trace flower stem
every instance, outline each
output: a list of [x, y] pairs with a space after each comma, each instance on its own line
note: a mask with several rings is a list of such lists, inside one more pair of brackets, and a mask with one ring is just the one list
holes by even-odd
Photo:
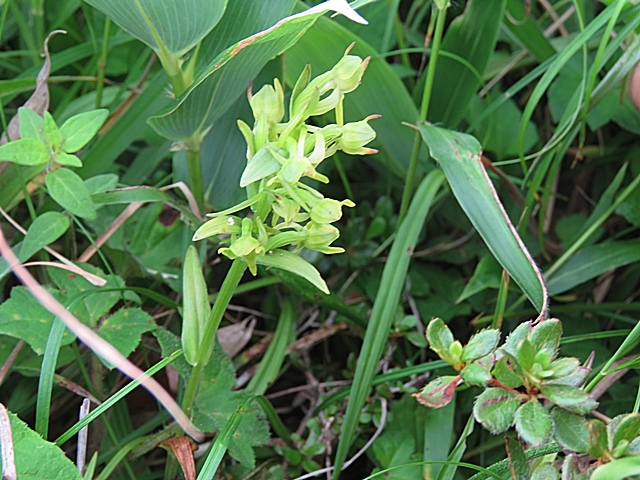
[[189, 186], [195, 198], [201, 213], [204, 208], [204, 193], [201, 160], [200, 154], [202, 139], [200, 135], [196, 132], [186, 143], [186, 153], [187, 167], [189, 179]]
[[228, 272], [217, 296], [207, 323], [207, 327], [202, 337], [196, 358], [196, 362], [191, 372], [185, 391], [182, 402], [182, 409], [189, 416], [191, 416], [195, 399], [201, 379], [202, 370], [209, 361], [208, 354], [210, 345], [215, 341], [215, 337], [221, 320], [234, 292], [242, 277], [247, 267], [246, 261], [240, 259], [235, 259], [232, 264]]
[[[448, 4], [444, 4], [444, 8], [436, 7], [437, 12], [436, 25], [428, 68], [422, 98], [419, 121], [424, 122], [427, 117], [435, 75], [435, 71], [441, 43]], [[416, 133], [411, 157], [401, 203], [398, 225], [401, 225], [407, 211], [413, 190], [414, 178], [419, 156], [422, 141], [420, 133]]]

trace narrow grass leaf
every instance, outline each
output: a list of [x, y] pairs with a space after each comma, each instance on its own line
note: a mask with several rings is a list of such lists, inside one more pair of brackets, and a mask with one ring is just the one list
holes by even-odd
[[404, 285], [407, 272], [413, 250], [435, 196], [444, 182], [444, 176], [440, 171], [436, 170], [428, 174], [421, 183], [412, 201], [405, 220], [401, 225], [384, 268], [380, 285], [358, 359], [353, 384], [351, 388], [351, 397], [348, 404], [334, 463], [334, 480], [338, 476], [355, 436], [362, 408], [370, 391], [378, 362], [386, 345], [387, 338]]
[[466, 440], [473, 432], [475, 421], [474, 415], [469, 415], [468, 420], [463, 430], [460, 434], [454, 447], [447, 458], [447, 461], [444, 465], [437, 478], [437, 480], [453, 480], [459, 463], [466, 450], [467, 446]]
[[523, 5], [517, 0], [507, 0], [507, 11], [509, 15], [504, 23], [503, 23], [507, 30], [514, 34], [519, 40], [539, 62], [543, 62], [556, 54], [556, 51], [549, 41], [544, 35], [539, 26], [531, 15], [527, 14]]
[[428, 124], [423, 124], [418, 128], [433, 157], [441, 166], [456, 198], [489, 249], [503, 267], [521, 288], [541, 315], [546, 315], [547, 305], [547, 292], [542, 276], [507, 215], [487, 174], [480, 162], [481, 146], [472, 136], [444, 129]]
[[36, 413], [35, 430], [45, 439], [47, 439], [50, 413], [52, 390], [58, 355], [62, 340], [66, 327], [64, 323], [56, 318], [52, 323], [44, 355], [39, 378], [36, 405]]
[[567, 261], [548, 282], [549, 295], [558, 295], [601, 275], [601, 274], [619, 267], [640, 261], [640, 240], [629, 240], [625, 241], [616, 241], [587, 246], [580, 250]]
[[259, 365], [257, 370], [249, 383], [246, 389], [248, 393], [259, 395], [263, 395], [272, 382], [277, 378], [279, 374], [286, 356], [286, 349], [290, 340], [295, 334], [295, 312], [290, 299], [285, 299], [274, 335]]

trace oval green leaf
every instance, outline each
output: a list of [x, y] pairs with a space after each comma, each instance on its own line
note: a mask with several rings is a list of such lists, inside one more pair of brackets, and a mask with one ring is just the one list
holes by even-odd
[[65, 168], [61, 168], [47, 174], [45, 181], [50, 196], [59, 204], [73, 214], [83, 218], [91, 219], [95, 219], [97, 215], [96, 210], [88, 190], [79, 176], [72, 171]]
[[621, 459], [602, 465], [596, 469], [591, 477], [591, 480], [620, 480], [631, 476], [640, 474], [640, 457], [626, 457]]
[[72, 153], [81, 149], [89, 142], [102, 126], [108, 116], [109, 111], [105, 109], [99, 109], [76, 115], [68, 119], [60, 128], [63, 139], [62, 149], [67, 153]]
[[481, 146], [475, 138], [469, 135], [444, 129], [428, 124], [420, 124], [419, 130], [432, 156], [441, 166], [457, 200], [493, 255], [520, 287], [540, 314], [545, 317], [548, 306], [546, 287], [542, 275], [508, 217], [487, 174], [480, 161], [481, 155]]
[[61, 237], [67, 230], [70, 224], [68, 217], [58, 212], [51, 211], [43, 214], [36, 218], [29, 227], [20, 251], [20, 258], [24, 260], [29, 258], [38, 251]]
[[5, 161], [12, 162], [19, 165], [34, 166], [46, 164], [50, 159], [50, 154], [48, 148], [43, 141], [35, 138], [23, 138], [8, 143], [4, 145], [0, 146], [0, 161]]
[[535, 447], [541, 446], [548, 440], [552, 433], [553, 425], [549, 412], [539, 403], [537, 399], [533, 398], [519, 408], [515, 414], [516, 430], [521, 438]]
[[519, 398], [514, 394], [508, 391], [498, 388], [488, 388], [476, 399], [473, 410], [476, 420], [480, 423], [493, 434], [498, 434], [503, 432], [509, 428], [514, 422], [516, 412], [521, 403]]

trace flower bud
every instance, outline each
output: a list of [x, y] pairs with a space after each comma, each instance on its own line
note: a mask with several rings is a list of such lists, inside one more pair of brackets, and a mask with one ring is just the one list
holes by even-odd
[[341, 235], [340, 234], [337, 228], [328, 224], [319, 224], [312, 221], [305, 226], [308, 235], [306, 239], [302, 242], [302, 246], [314, 250], [327, 254], [344, 253], [344, 248], [328, 246]]
[[239, 217], [226, 215], [220, 215], [206, 222], [198, 228], [191, 241], [198, 241], [213, 236], [223, 234], [238, 234], [242, 231], [240, 226], [241, 221]]
[[338, 141], [339, 148], [348, 154], [357, 155], [363, 155], [377, 153], [377, 150], [363, 147], [376, 138], [376, 133], [367, 121], [380, 117], [376, 115], [372, 115], [359, 122], [349, 123], [345, 125], [342, 135]]
[[265, 119], [273, 123], [278, 123], [284, 118], [284, 95], [282, 87], [278, 79], [274, 79], [274, 84], [275, 88], [270, 85], [263, 86], [257, 94], [250, 96], [249, 101], [256, 121]]
[[333, 199], [326, 198], [319, 201], [312, 209], [310, 213], [311, 220], [319, 224], [329, 224], [338, 221], [342, 216], [342, 206], [344, 205], [350, 207], [356, 206], [351, 200], [345, 200], [341, 202]]
[[231, 259], [242, 258], [247, 262], [250, 271], [253, 275], [257, 274], [256, 256], [264, 254], [265, 249], [259, 240], [253, 237], [252, 233], [253, 221], [249, 217], [242, 220], [242, 235], [234, 241], [228, 248], [220, 248], [218, 252], [224, 255]]
[[370, 56], [363, 60], [359, 56], [346, 55], [333, 67], [334, 77], [333, 81], [336, 88], [343, 93], [348, 93], [356, 89], [360, 82], [370, 60]]

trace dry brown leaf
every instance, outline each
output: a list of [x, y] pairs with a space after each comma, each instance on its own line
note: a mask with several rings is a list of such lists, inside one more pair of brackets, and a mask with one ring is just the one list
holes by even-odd
[[239, 323], [223, 327], [218, 330], [217, 334], [222, 350], [231, 358], [235, 357], [247, 344], [249, 341], [253, 332], [256, 322], [255, 318], [250, 317]]
[[196, 448], [195, 443], [185, 436], [181, 436], [179, 437], [173, 437], [163, 441], [159, 445], [167, 448], [171, 450], [181, 466], [183, 471], [185, 480], [195, 480], [196, 478], [195, 464], [194, 459], [193, 452]]

